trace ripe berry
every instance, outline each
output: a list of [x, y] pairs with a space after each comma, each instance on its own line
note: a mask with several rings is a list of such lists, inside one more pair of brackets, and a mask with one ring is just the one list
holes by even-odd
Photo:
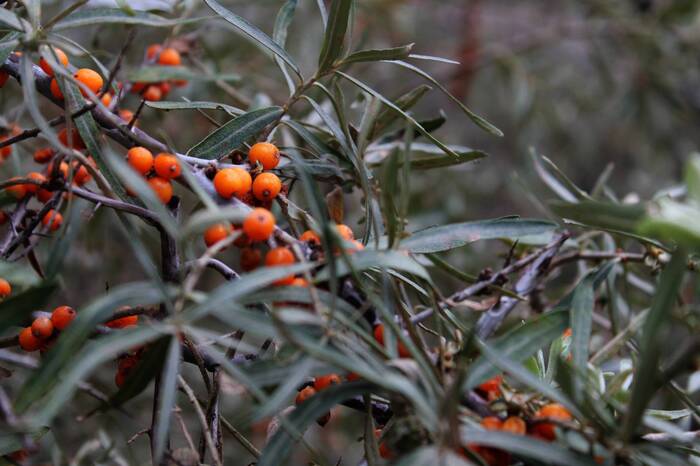
[[317, 392], [327, 388], [331, 385], [338, 384], [342, 383], [340, 377], [336, 374], [329, 374], [327, 375], [321, 376], [314, 379], [314, 388]]
[[244, 232], [251, 241], [263, 241], [269, 238], [274, 230], [275, 224], [275, 219], [273, 215], [269, 210], [262, 208], [254, 208], [244, 221], [243, 226]]
[[512, 433], [518, 435], [525, 435], [527, 429], [524, 420], [519, 417], [515, 416], [511, 416], [506, 419], [503, 423], [501, 430]]
[[[24, 198], [27, 194], [27, 188], [25, 184], [16, 184], [6, 187], [6, 191], [17, 200]], [[15, 180], [18, 178], [13, 178], [10, 180]]]
[[[98, 73], [91, 69], [86, 68], [82, 68], [77, 71], [74, 75], [75, 79], [81, 83], [85, 85], [92, 94], [97, 94], [101, 89], [103, 85], [103, 79]], [[88, 97], [88, 93], [81, 87], [80, 89], [81, 93], [84, 97]]]
[[131, 148], [127, 153], [127, 161], [132, 168], [140, 174], [145, 175], [153, 169], [154, 165], [154, 158], [151, 152], [147, 148], [137, 146]]
[[343, 224], [336, 224], [336, 229], [338, 233], [341, 237], [342, 238], [347, 241], [352, 241], [354, 238], [354, 234], [352, 230], [347, 225]]
[[347, 253], [352, 254], [358, 251], [364, 250], [365, 246], [361, 243], [358, 241], [353, 239], [352, 241], [351, 239], [351, 244], [346, 250]]
[[220, 196], [229, 200], [232, 196], [242, 197], [249, 192], [252, 184], [252, 179], [249, 173], [245, 170], [235, 167], [237, 168], [225, 168], [218, 171], [213, 180], [215, 189]]
[[45, 203], [49, 201], [52, 197], [53, 196], [53, 192], [43, 188], [40, 188], [37, 192], [36, 197], [37, 195], [37, 198], [40, 202]]
[[32, 322], [31, 329], [33, 336], [42, 340], [50, 338], [53, 333], [54, 326], [49, 317], [38, 317]]
[[303, 278], [299, 277], [298, 278], [294, 278], [289, 284], [289, 286], [306, 287], [310, 286], [309, 285], [307, 280]]
[[173, 194], [173, 190], [172, 185], [169, 180], [158, 177], [154, 177], [148, 180], [148, 182], [151, 187], [163, 204], [167, 204], [171, 199]]
[[112, 320], [105, 323], [106, 327], [117, 329], [121, 329], [137, 325], [138, 321], [138, 315], [130, 315], [132, 316], [127, 316]]
[[61, 226], [63, 219], [62, 214], [51, 208], [45, 215], [42, 220], [42, 225], [49, 227], [50, 231], [54, 231], [58, 230]]
[[[61, 50], [57, 48], [53, 48], [59, 63], [66, 67], [68, 66], [69, 61], [67, 55]], [[47, 61], [42, 57], [39, 62], [39, 65], [46, 74], [50, 76], [54, 76], [53, 70]], [[53, 55], [51, 54], [51, 55], [53, 59]]]
[[304, 388], [296, 395], [295, 402], [297, 405], [302, 403], [311, 397], [316, 394], [316, 390], [312, 387], [308, 386]]
[[319, 236], [314, 232], [311, 230], [306, 230], [301, 236], [300, 234], [299, 240], [303, 242], [311, 243], [313, 244], [320, 245], [321, 241]]
[[[544, 419], [544, 418], [562, 421], [568, 421], [572, 419], [572, 416], [566, 408], [560, 404], [553, 403], [546, 405], [535, 413], [535, 419]], [[533, 426], [533, 432], [538, 436], [548, 440], [553, 440], [556, 438], [555, 425], [551, 423], [541, 422], [543, 423], [538, 423]]]
[[52, 79], [50, 83], [50, 90], [53, 97], [58, 100], [63, 100], [64, 98], [63, 94], [57, 81], [56, 78], [52, 78]]
[[147, 47], [146, 52], [146, 56], [147, 60], [151, 61], [156, 59], [156, 57], [160, 54], [162, 50], [162, 46], [159, 44], [152, 44]]
[[21, 348], [26, 351], [31, 352], [35, 351], [41, 348], [42, 344], [42, 341], [33, 335], [31, 327], [26, 327], [20, 332], [19, 337], [19, 343]]
[[142, 96], [144, 100], [149, 101], [160, 101], [162, 98], [162, 93], [160, 87], [156, 85], [150, 85], [143, 91]]
[[[382, 458], [386, 459], [390, 459], [393, 455], [393, 454], [390, 449], [386, 443], [387, 442], [381, 442], [378, 447], [379, 447], [379, 453]], [[382, 429], [375, 429], [374, 434], [377, 439], [381, 438], [382, 433]]]
[[10, 283], [5, 279], [4, 278], [0, 278], [0, 299], [4, 299], [10, 295], [12, 290]]
[[175, 155], [166, 153], [160, 153], [155, 157], [154, 164], [156, 174], [165, 179], [170, 179], [179, 177], [181, 174], [181, 168], [179, 160]]
[[38, 149], [34, 152], [33, 158], [35, 162], [42, 164], [48, 163], [53, 157], [55, 153], [52, 148], [44, 148]]
[[70, 135], [70, 139], [66, 128], [63, 128], [58, 134], [58, 138], [61, 143], [65, 146], [80, 150], [85, 149], [85, 145], [77, 129], [73, 128]]
[[232, 233], [232, 227], [228, 224], [215, 224], [207, 229], [204, 234], [204, 240], [207, 247], [210, 247], [219, 242], [223, 240]]
[[6, 71], [0, 71], [0, 88], [4, 87], [10, 76]]
[[[8, 158], [12, 153], [12, 149], [11, 145], [10, 145], [0, 148], [0, 157], [4, 160]], [[4, 142], [8, 139], [8, 135], [4, 135], [0, 136], [0, 142]]]
[[113, 97], [111, 93], [108, 92], [104, 94], [103, 95], [100, 100], [102, 104], [106, 107], [109, 107], [112, 101]]
[[[134, 113], [131, 111], [127, 109], [120, 109], [118, 113], [120, 118], [127, 123], [131, 123], [134, 117]], [[132, 126], [136, 126], [135, 124]]]
[[241, 269], [246, 272], [253, 270], [258, 267], [261, 261], [261, 252], [256, 249], [247, 247], [240, 250], [240, 261]]
[[280, 154], [278, 148], [273, 144], [265, 142], [255, 143], [250, 149], [249, 154], [249, 161], [251, 165], [255, 165], [259, 161], [265, 170], [270, 170], [274, 168], [278, 165], [280, 158]]
[[157, 64], [168, 66], [177, 66], [181, 64], [181, 58], [180, 54], [176, 49], [172, 48], [164, 48], [158, 57]]
[[[27, 176], [27, 178], [38, 182], [38, 183], [42, 183], [46, 182], [46, 178], [43, 174], [36, 172], [30, 172]], [[32, 184], [28, 183], [25, 185], [28, 193], [32, 194], [37, 192], [39, 188], [39, 184]]]
[[500, 392], [500, 387], [503, 379], [502, 375], [497, 375], [479, 385], [478, 389], [485, 393], [494, 392]]
[[254, 196], [259, 200], [266, 201], [274, 199], [279, 193], [282, 187], [280, 179], [274, 173], [262, 173], [256, 177], [253, 183], [252, 188]]
[[171, 90], [171, 84], [167, 82], [161, 82], [159, 85], [162, 97], [164, 98], [168, 95]]
[[139, 360], [137, 356], [133, 355], [126, 355], [128, 356], [121, 357], [118, 362], [118, 370], [126, 373], [132, 369], [138, 364]]
[[487, 430], [500, 430], [503, 424], [501, 420], [497, 417], [493, 416], [489, 416], [482, 419], [481, 424], [482, 427]]
[[360, 379], [360, 377], [357, 373], [353, 372], [351, 372], [346, 375], [346, 380], [350, 382], [355, 381]]
[[[374, 335], [375, 339], [380, 345], [384, 346], [384, 324], [378, 324], [374, 329]], [[401, 358], [407, 358], [411, 356], [410, 352], [405, 346], [402, 342], [398, 342], [398, 347], [397, 349], [398, 353]]]
[[85, 165], [80, 164], [76, 163], [74, 166], [73, 183], [78, 186], [81, 186], [90, 181], [91, 176], [88, 170]]
[[60, 306], [54, 309], [51, 316], [51, 320], [53, 324], [56, 329], [61, 330], [65, 329], [74, 319], [76, 315], [75, 310], [69, 306]]
[[[285, 247], [277, 247], [270, 250], [265, 257], [265, 262], [266, 266], [283, 266], [290, 265], [295, 263], [295, 257], [291, 250]], [[289, 284], [294, 280], [294, 276], [292, 275], [273, 282], [277, 285], [285, 285]]]

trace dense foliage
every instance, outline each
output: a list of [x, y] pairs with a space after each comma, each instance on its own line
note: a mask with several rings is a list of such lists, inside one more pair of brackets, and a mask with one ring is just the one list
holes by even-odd
[[[9, 464], [221, 464], [576, 465], [686, 465], [698, 462], [697, 352], [696, 255], [700, 240], [700, 155], [688, 158], [683, 185], [662, 189], [645, 200], [612, 182], [610, 169], [595, 177], [590, 189], [582, 189], [551, 160], [532, 149], [530, 158], [537, 181], [528, 194], [547, 219], [512, 216], [436, 224], [414, 203], [416, 192], [433, 197], [433, 209], [448, 211], [453, 180], [469, 185], [490, 162], [487, 152], [460, 145], [451, 128], [469, 127], [496, 141], [510, 136], [468, 107], [426, 69], [457, 64], [450, 59], [413, 52], [430, 50], [431, 43], [371, 48], [357, 31], [356, 14], [384, 10], [373, 2], [281, 0], [269, 34], [229, 2], [177, 2], [168, 13], [148, 11], [148, 2], [118, 2], [115, 9], [77, 2], [6, 1], [0, 9], [0, 83], [3, 107], [0, 269], [0, 456]], [[261, 64], [236, 74], [229, 60], [237, 46], [254, 48], [253, 58], [276, 65], [276, 76]], [[481, 270], [452, 263], [456, 253], [481, 244]], [[449, 114], [423, 115], [421, 104], [439, 94], [453, 107]], [[298, 54], [287, 35], [298, 22], [311, 45]], [[390, 85], [366, 78], [388, 67], [404, 81]], [[668, 21], [688, 12], [667, 7]], [[628, 24], [627, 37], [644, 34]]]

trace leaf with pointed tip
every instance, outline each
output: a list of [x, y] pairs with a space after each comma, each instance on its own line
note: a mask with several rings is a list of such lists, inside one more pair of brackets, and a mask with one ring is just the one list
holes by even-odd
[[365, 50], [354, 52], [342, 60], [342, 65], [362, 62], [367, 62], [387, 60], [398, 60], [408, 57], [414, 45], [413, 43], [410, 44], [393, 48]]
[[86, 26], [93, 26], [97, 24], [120, 24], [141, 25], [155, 27], [171, 27], [180, 24], [194, 23], [209, 18], [198, 18], [168, 19], [161, 16], [141, 11], [136, 11], [129, 13], [117, 8], [91, 8], [80, 10], [70, 14], [53, 26], [52, 30], [57, 31]]
[[[390, 250], [386, 251], [366, 250], [362, 250], [348, 256], [349, 265], [344, 261], [339, 261], [337, 265], [336, 276], [340, 277], [349, 274], [353, 271], [360, 271], [374, 268], [402, 270], [429, 281], [429, 276], [424, 268], [407, 253], [403, 251]], [[330, 279], [330, 271], [327, 265], [317, 274], [316, 279], [319, 281], [324, 281]]]
[[170, 337], [167, 347], [161, 375], [158, 383], [159, 395], [158, 400], [159, 404], [152, 434], [154, 437], [154, 458], [156, 465], [160, 462], [167, 446], [167, 435], [170, 429], [170, 422], [173, 410], [175, 408], [177, 384], [179, 372], [181, 352], [181, 342], [177, 335]]
[[353, 0], [333, 0], [331, 6], [328, 18], [328, 22], [325, 28], [325, 33], [322, 47], [319, 58], [319, 72], [325, 71], [331, 68], [343, 52], [348, 25], [350, 22], [350, 17], [352, 12]]
[[248, 112], [230, 121], [214, 131], [188, 151], [188, 155], [206, 159], [216, 159], [227, 155], [234, 150], [239, 148], [247, 141], [258, 135], [265, 127], [278, 119], [284, 113], [281, 107], [267, 107]]
[[285, 62], [295, 73], [301, 80], [301, 74], [296, 64], [283, 48], [276, 43], [267, 35], [255, 26], [250, 23], [246, 20], [227, 9], [215, 0], [204, 0], [207, 5], [220, 16], [229, 23], [249, 37], [256, 43], [268, 50]]
[[199, 109], [220, 110], [225, 112], [232, 116], [236, 117], [246, 112], [239, 108], [229, 105], [215, 102], [197, 101], [177, 102], [179, 101], [148, 101], [144, 104], [149, 107], [167, 111], [174, 110], [195, 110]]
[[195, 72], [188, 68], [183, 66], [162, 66], [155, 65], [151, 66], [142, 66], [134, 70], [128, 74], [127, 79], [133, 82], [141, 82], [148, 83], [172, 80], [203, 81], [240, 81], [240, 75], [232, 73], [226, 74], [216, 74], [202, 73]]
[[14, 294], [0, 302], [0, 335], [9, 327], [28, 324], [32, 312], [43, 307], [51, 297], [57, 286], [54, 280], [42, 282], [35, 286]]
[[578, 202], [569, 202], [557, 201], [550, 203], [550, 206], [555, 213], [561, 217], [584, 223], [591, 226], [617, 230], [624, 232], [635, 232], [645, 215], [645, 208], [641, 205], [626, 205], [616, 204], [591, 200], [586, 200]]
[[400, 248], [416, 253], [430, 253], [454, 249], [483, 239], [508, 239], [513, 241], [529, 236], [553, 233], [558, 227], [555, 223], [543, 220], [515, 218], [511, 217], [498, 219], [452, 224], [426, 228], [413, 234], [408, 238], [401, 242]]

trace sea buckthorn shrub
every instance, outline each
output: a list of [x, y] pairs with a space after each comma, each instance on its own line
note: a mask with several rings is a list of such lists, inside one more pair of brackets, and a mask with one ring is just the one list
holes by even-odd
[[[0, 197], [0, 457], [13, 464], [238, 464], [485, 465], [694, 464], [697, 451], [697, 251], [700, 244], [700, 158], [689, 159], [683, 188], [663, 191], [645, 202], [615, 191], [603, 175], [592, 189], [580, 188], [550, 160], [533, 152], [535, 171], [554, 199], [537, 200], [545, 218], [512, 216], [437, 222], [454, 202], [491, 202], [487, 199], [456, 199], [449, 185], [432, 186], [419, 195], [433, 197], [445, 212], [417, 212], [414, 186], [430, 171], [459, 171], [474, 162], [495, 163], [484, 152], [451, 143], [455, 135], [440, 130], [447, 117], [495, 139], [510, 137], [487, 119], [489, 108], [469, 109], [431, 71], [451, 60], [435, 56], [432, 43], [368, 45], [358, 33], [373, 2], [342, 0], [303, 2], [279, 0], [279, 12], [267, 26], [248, 20], [239, 2], [175, 2], [171, 13], [146, 12], [117, 1], [118, 8], [95, 7], [88, 2], [6, 2], [1, 14], [0, 85], [3, 96]], [[472, 242], [487, 248], [489, 266], [464, 269], [451, 263], [456, 254], [469, 257]], [[286, 44], [301, 33], [313, 36], [313, 65]], [[237, 47], [253, 49], [252, 73], [235, 73]], [[426, 115], [420, 104], [439, 95], [454, 106], [447, 112]], [[375, 79], [386, 66], [405, 74], [400, 83]], [[460, 173], [465, 184], [479, 175], [477, 167]], [[119, 42], [102, 36], [118, 31]]]

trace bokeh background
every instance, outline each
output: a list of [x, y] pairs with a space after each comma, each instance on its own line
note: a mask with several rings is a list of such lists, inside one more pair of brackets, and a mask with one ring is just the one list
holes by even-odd
[[[411, 230], [434, 224], [512, 215], [548, 217], [542, 201], [553, 197], [536, 174], [529, 150], [546, 155], [583, 189], [590, 190], [604, 173], [611, 195], [647, 197], [678, 182], [683, 164], [700, 143], [700, 17], [697, 0], [358, 0], [353, 48], [389, 47], [415, 42], [415, 53], [456, 59], [460, 64], [422, 62], [423, 66], [475, 112], [489, 119], [506, 134], [500, 139], [480, 130], [435, 89], [415, 109], [416, 116], [426, 120], [444, 114], [448, 120], [437, 133], [444, 141], [484, 150], [491, 156], [472, 165], [414, 173], [411, 183]], [[237, 105], [278, 104], [287, 99], [286, 85], [274, 62], [220, 21], [207, 21], [173, 29], [140, 29], [126, 59], [125, 71], [139, 66], [146, 45], [175, 38], [189, 51], [186, 63], [199, 71], [237, 72], [243, 79], [226, 90], [209, 83], [194, 83], [173, 93], [169, 99], [211, 100]], [[137, 279], [140, 272], [122, 234], [114, 228], [113, 213], [98, 211], [86, 226], [69, 260], [71, 273], [64, 276], [64, 287], [54, 304], [70, 303], [78, 307], [111, 284]], [[211, 130], [211, 125], [198, 113], [163, 112], [147, 108], [139, 125], [184, 152]], [[315, 0], [300, 0], [288, 39], [288, 49], [309, 77], [318, 57], [322, 27]], [[395, 97], [422, 83], [418, 77], [390, 64], [359, 65], [352, 72], [386, 95]], [[127, 33], [124, 27], [100, 26], [67, 33], [106, 62], [121, 48]], [[137, 431], [136, 425], [148, 425], [148, 397], [133, 401], [129, 410], [136, 419], [111, 412], [98, 423], [109, 432], [104, 444], [121, 443]], [[270, 33], [282, 0], [235, 0], [221, 3]], [[86, 439], [101, 441], [91, 419], [75, 425], [74, 416], [85, 412], [80, 403], [59, 422], [57, 431], [71, 451], [85, 446]], [[194, 17], [210, 14], [202, 2], [132, 1], [126, 2], [90, 1], [88, 6], [114, 6], [125, 3], [136, 9], [156, 9]], [[488, 259], [479, 248], [464, 247], [447, 257], [453, 265], [473, 274], [493, 262], [493, 249]], [[1, 91], [0, 106], [7, 121], [31, 125], [16, 92]], [[360, 446], [353, 435], [361, 428], [355, 424], [345, 439], [317, 430], [315, 443], [340, 452], [348, 445]], [[3, 176], [24, 170], [31, 153], [41, 142], [22, 143], [12, 163], [2, 167]], [[229, 396], [224, 412], [244, 420], [247, 400]], [[144, 438], [134, 441], [135, 452], [120, 450], [129, 464], [137, 464], [147, 449]], [[45, 17], [50, 17], [70, 2], [42, 1]], [[96, 378], [96, 385], [112, 391], [112, 367]], [[346, 207], [351, 218], [358, 219], [360, 206], [349, 198]], [[90, 64], [90, 59], [74, 54], [72, 62]], [[138, 101], [131, 96], [124, 106], [135, 110]], [[339, 414], [332, 423], [355, 423]], [[257, 428], [256, 443], [264, 440], [264, 428]], [[230, 464], [248, 464], [252, 459], [241, 452], [241, 461]], [[348, 465], [360, 452], [348, 450]], [[207, 279], [213, 287], [220, 280], [212, 274]], [[358, 94], [348, 88], [348, 102]], [[57, 114], [47, 106], [47, 117]], [[224, 389], [236, 394], [236, 385]], [[15, 82], [6, 89], [19, 89]]]

